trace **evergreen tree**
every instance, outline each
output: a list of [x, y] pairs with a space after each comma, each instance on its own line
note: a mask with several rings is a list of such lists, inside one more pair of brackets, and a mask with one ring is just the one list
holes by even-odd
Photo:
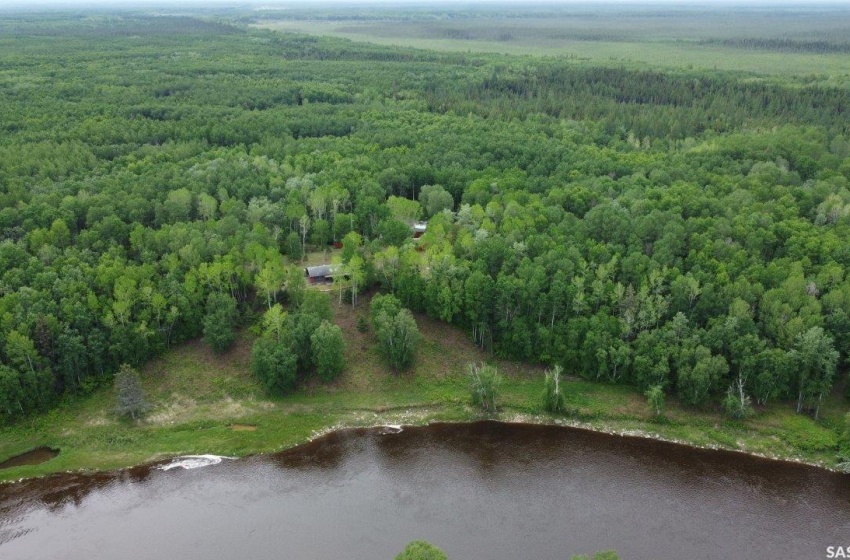
[[121, 417], [129, 417], [134, 421], [143, 416], [149, 408], [141, 384], [138, 372], [133, 368], [126, 364], [122, 364], [115, 375], [114, 384], [117, 402], [115, 412]]

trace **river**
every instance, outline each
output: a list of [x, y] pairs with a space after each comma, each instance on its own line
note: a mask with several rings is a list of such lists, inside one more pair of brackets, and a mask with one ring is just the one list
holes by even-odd
[[424, 539], [444, 549], [452, 560], [552, 560], [614, 548], [624, 560], [687, 559], [827, 559], [827, 546], [850, 546], [850, 477], [803, 465], [762, 459], [735, 453], [696, 449], [652, 440], [608, 435], [570, 428], [483, 422], [407, 428], [395, 435], [380, 429], [341, 430], [302, 446], [274, 455], [251, 457], [191, 470], [161, 470], [151, 465], [102, 474], [64, 474], [0, 486], [0, 557], [4, 560], [42, 559], [129, 560], [173, 559], [226, 560], [391, 560], [411, 540]]

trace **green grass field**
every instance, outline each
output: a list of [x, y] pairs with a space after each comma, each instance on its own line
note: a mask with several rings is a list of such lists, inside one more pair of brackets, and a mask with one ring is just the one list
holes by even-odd
[[[114, 397], [110, 388], [104, 388], [89, 397], [69, 400], [51, 412], [0, 430], [0, 461], [41, 445], [61, 449], [58, 457], [40, 465], [0, 470], [0, 480], [11, 480], [69, 470], [106, 470], [187, 454], [211, 453], [232, 456], [273, 452], [295, 445], [336, 427], [387, 424], [420, 424], [435, 420], [460, 421], [482, 418], [470, 405], [465, 370], [468, 363], [491, 359], [472, 344], [464, 332], [427, 317], [416, 317], [424, 338], [414, 370], [399, 376], [389, 371], [379, 358], [371, 332], [361, 333], [355, 327], [358, 317], [368, 312], [366, 297], [356, 308], [334, 305], [336, 323], [343, 328], [347, 339], [346, 372], [330, 387], [308, 382], [295, 393], [283, 398], [268, 398], [248, 371], [252, 337], [245, 332], [225, 356], [215, 356], [200, 340], [184, 344], [148, 364], [142, 372], [145, 391], [153, 407], [147, 418], [136, 426], [119, 420], [113, 415]], [[559, 422], [609, 431], [649, 434], [697, 445], [742, 450], [769, 456], [800, 459], [829, 466], [835, 465], [835, 448], [843, 414], [838, 397], [826, 405], [821, 424], [795, 414], [788, 403], [776, 403], [746, 422], [731, 421], [716, 413], [684, 409], [670, 402], [664, 420], [653, 420], [640, 393], [631, 388], [572, 379], [567, 385], [570, 415], [556, 418], [541, 412], [542, 368], [495, 361], [504, 377], [499, 418], [508, 421]]]
[[443, 21], [399, 21], [269, 20], [260, 20], [255, 26], [286, 32], [330, 36], [357, 41], [441, 51], [560, 57], [602, 65], [620, 65], [661, 69], [720, 70], [838, 84], [850, 84], [850, 54], [843, 52], [822, 53], [733, 47], [721, 42], [761, 30], [768, 39], [793, 32], [800, 37], [835, 37], [846, 31], [850, 34], [850, 17], [843, 15], [816, 32], [804, 18], [795, 31], [788, 23], [768, 33], [766, 29], [776, 22], [759, 20], [757, 29], [747, 29], [746, 21], [735, 20], [729, 25], [711, 18], [704, 27], [695, 18], [664, 24], [641, 21], [639, 26], [629, 27], [630, 19], [594, 20], [569, 19], [541, 20], [536, 18], [447, 20]]

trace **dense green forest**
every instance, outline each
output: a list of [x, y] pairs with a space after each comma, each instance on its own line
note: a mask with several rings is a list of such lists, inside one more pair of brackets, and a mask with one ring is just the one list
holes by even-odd
[[[181, 341], [256, 322], [261, 312], [303, 302], [303, 271], [294, 267], [308, 251], [335, 251], [346, 278], [338, 287], [357, 292], [379, 287], [408, 308], [464, 327], [479, 345], [502, 357], [561, 366], [567, 374], [668, 392], [692, 407], [720, 407], [736, 417], [777, 398], [815, 416], [821, 400], [842, 383], [850, 349], [850, 92], [846, 88], [755, 80], [733, 74], [602, 68], [560, 60], [427, 52], [248, 29], [240, 24], [181, 16], [9, 16], [0, 23], [0, 417], [9, 422], [110, 381], [123, 363], [138, 365]], [[310, 359], [288, 355], [286, 390], [310, 373]], [[417, 219], [429, 220], [426, 234], [414, 241], [408, 226]], [[317, 358], [324, 366], [328, 380], [340, 371], [333, 358]], [[318, 339], [339, 340], [327, 324]], [[341, 302], [356, 303], [356, 294], [340, 294]], [[302, 336], [311, 339], [322, 318]]]

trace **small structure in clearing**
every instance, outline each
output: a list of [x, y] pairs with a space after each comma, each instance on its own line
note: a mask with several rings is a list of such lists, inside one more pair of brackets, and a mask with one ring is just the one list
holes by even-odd
[[417, 222], [412, 225], [413, 237], [416, 239], [420, 238], [427, 230], [427, 222]]
[[309, 284], [313, 285], [318, 284], [333, 284], [334, 276], [337, 271], [338, 267], [334, 265], [326, 264], [304, 268], [305, 275]]

